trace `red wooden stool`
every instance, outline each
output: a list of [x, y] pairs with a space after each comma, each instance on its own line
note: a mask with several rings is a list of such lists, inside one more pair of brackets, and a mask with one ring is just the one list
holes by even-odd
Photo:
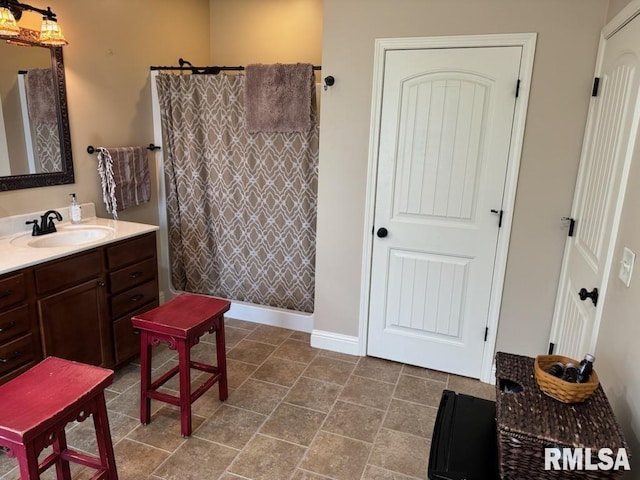
[[[181, 432], [184, 437], [190, 436], [192, 431], [191, 416], [191, 404], [196, 400], [217, 382], [219, 387], [219, 397], [221, 401], [227, 400], [228, 394], [224, 326], [224, 313], [230, 309], [230, 301], [202, 295], [183, 293], [159, 307], [132, 318], [132, 325], [141, 331], [141, 391], [140, 420], [145, 425], [150, 422], [150, 400], [155, 399], [180, 407], [181, 421]], [[178, 351], [178, 364], [155, 381], [151, 382], [151, 348], [162, 342], [167, 343], [169, 348]], [[200, 337], [206, 333], [216, 333], [217, 367], [190, 360], [190, 348], [199, 343]], [[190, 368], [207, 372], [212, 374], [203, 385], [191, 393]], [[179, 397], [156, 391], [157, 389], [179, 372]]]
[[[40, 474], [55, 464], [58, 480], [71, 480], [69, 462], [81, 464], [99, 471], [91, 478], [113, 480], [118, 480], [104, 397], [104, 389], [112, 383], [114, 373], [109, 370], [53, 357], [49, 357], [19, 376], [0, 387], [0, 448], [10, 456], [18, 459], [22, 480], [40, 479]], [[89, 415], [93, 416], [99, 453], [99, 457], [82, 454], [66, 447], [65, 425], [74, 421], [84, 421]], [[41, 452], [51, 444], [53, 451], [39, 465], [38, 458]]]

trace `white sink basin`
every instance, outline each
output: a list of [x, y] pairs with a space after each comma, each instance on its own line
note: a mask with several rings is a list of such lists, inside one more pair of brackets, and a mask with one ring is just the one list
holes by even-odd
[[18, 246], [37, 248], [50, 248], [76, 246], [96, 241], [104, 238], [114, 233], [114, 229], [110, 227], [94, 225], [65, 225], [57, 227], [58, 232], [35, 237], [28, 234], [20, 235], [12, 240], [11, 243]]

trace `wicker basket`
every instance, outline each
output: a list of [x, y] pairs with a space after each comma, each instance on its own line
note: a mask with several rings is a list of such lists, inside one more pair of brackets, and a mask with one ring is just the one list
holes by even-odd
[[[618, 448], [627, 448], [627, 455], [631, 455], [602, 387], [598, 386], [590, 397], [581, 403], [562, 403], [545, 394], [537, 385], [533, 358], [498, 352], [496, 356], [496, 423], [498, 442], [499, 462], [501, 478], [511, 480], [533, 479], [540, 480], [597, 480], [620, 479], [624, 474], [624, 470], [545, 470], [545, 447], [565, 448], [588, 447], [595, 451], [601, 448], [609, 448], [616, 452]], [[523, 389], [518, 393], [510, 393], [502, 389], [506, 380], [519, 384]], [[563, 357], [553, 357], [552, 362], [561, 361]]]
[[535, 358], [534, 367], [536, 380], [540, 389], [546, 394], [555, 399], [564, 403], [575, 403], [582, 402], [592, 395], [600, 383], [595, 370], [593, 370], [587, 382], [583, 383], [571, 383], [547, 373], [548, 368], [555, 363], [560, 362], [564, 364], [571, 363], [577, 366], [580, 363], [570, 358], [558, 355], [540, 355]]

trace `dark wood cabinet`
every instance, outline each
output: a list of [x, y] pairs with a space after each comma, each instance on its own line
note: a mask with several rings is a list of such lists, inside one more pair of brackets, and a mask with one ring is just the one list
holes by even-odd
[[110, 336], [109, 321], [107, 316], [105, 284], [101, 277], [96, 277], [75, 286], [50, 295], [38, 300], [39, 320], [43, 346], [44, 357], [53, 356], [62, 358], [105, 367], [113, 365], [113, 355]]
[[32, 278], [29, 271], [12, 272], [12, 273], [0, 276], [0, 384], [5, 382], [25, 371], [42, 358], [34, 298], [34, 290]]
[[131, 317], [137, 314], [142, 313], [159, 305], [158, 283], [158, 276], [155, 232], [128, 240], [106, 248], [106, 267], [108, 274], [109, 308], [112, 329], [115, 365], [119, 366], [138, 354], [140, 349], [138, 332], [134, 330], [131, 324]]
[[131, 326], [131, 317], [158, 306], [159, 298], [155, 231], [0, 276], [0, 385], [18, 375], [48, 355], [110, 368], [117, 367], [129, 361], [139, 353], [139, 337]]

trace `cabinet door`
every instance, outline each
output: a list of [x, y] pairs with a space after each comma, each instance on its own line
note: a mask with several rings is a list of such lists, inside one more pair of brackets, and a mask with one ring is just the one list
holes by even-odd
[[131, 318], [146, 312], [158, 306], [158, 300], [153, 301], [139, 309], [129, 313], [113, 322], [115, 354], [116, 364], [122, 364], [139, 354], [140, 350], [140, 338], [139, 331], [134, 329], [131, 322]]
[[98, 277], [63, 291], [38, 300], [40, 326], [43, 340], [44, 356], [53, 356], [95, 365], [106, 366], [113, 364], [113, 356], [111, 346], [110, 327], [107, 322], [105, 282], [102, 278]]

